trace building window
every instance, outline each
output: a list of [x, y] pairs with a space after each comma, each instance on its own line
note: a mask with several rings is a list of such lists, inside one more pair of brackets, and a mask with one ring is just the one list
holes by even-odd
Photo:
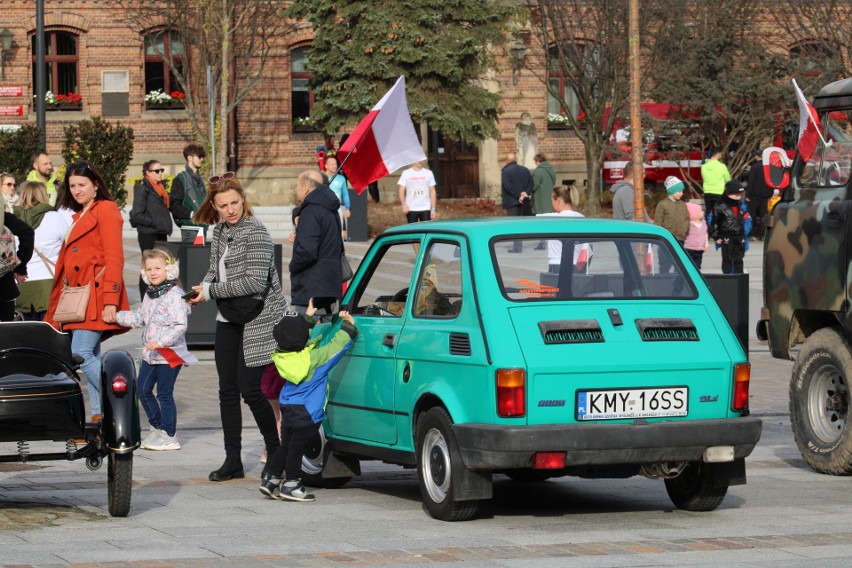
[[[45, 32], [45, 62], [46, 82], [45, 89], [52, 94], [46, 97], [47, 108], [79, 108], [81, 103], [78, 91], [78, 63], [79, 59], [78, 50], [78, 36], [70, 32], [56, 31]], [[35, 37], [33, 37], [32, 44], [33, 72], [33, 86], [35, 91], [37, 69]]]
[[175, 73], [182, 73], [185, 63], [185, 48], [183, 42], [178, 33], [172, 30], [161, 30], [144, 36], [145, 64], [145, 82], [146, 104], [147, 108], [183, 108], [182, 100], [185, 96], [179, 82], [176, 78]]
[[789, 49], [790, 56], [794, 63], [799, 74], [806, 76], [818, 76], [832, 69], [835, 64], [835, 59], [833, 51], [822, 41], [815, 39], [800, 41]]
[[576, 44], [576, 52], [567, 53], [562, 61], [555, 46], [549, 49], [548, 91], [547, 109], [549, 120], [549, 128], [558, 128], [567, 126], [567, 119], [558, 119], [559, 116], [565, 117], [569, 114], [577, 118], [579, 114], [579, 100], [568, 79], [574, 66], [580, 67], [584, 76], [593, 76], [599, 72], [600, 49], [593, 44]]
[[311, 119], [311, 111], [314, 101], [313, 93], [308, 86], [311, 75], [307, 68], [308, 55], [310, 47], [301, 47], [291, 50], [291, 82], [292, 118], [293, 130], [317, 130], [316, 126]]

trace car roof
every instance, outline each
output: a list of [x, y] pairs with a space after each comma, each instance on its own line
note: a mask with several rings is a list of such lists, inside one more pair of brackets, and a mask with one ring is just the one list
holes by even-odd
[[454, 219], [430, 221], [392, 227], [386, 230], [383, 234], [388, 235], [412, 233], [461, 233], [476, 239], [490, 239], [490, 237], [516, 234], [565, 233], [612, 235], [655, 235], [664, 236], [671, 235], [668, 231], [651, 223], [595, 218], [584, 218], [551, 216], [547, 217], [488, 217], [465, 219]]

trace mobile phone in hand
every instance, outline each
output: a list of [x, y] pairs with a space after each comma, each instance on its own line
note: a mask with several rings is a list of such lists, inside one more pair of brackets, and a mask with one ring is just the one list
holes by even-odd
[[199, 295], [199, 292], [196, 290], [192, 290], [181, 297], [185, 300], [189, 300], [193, 299]]

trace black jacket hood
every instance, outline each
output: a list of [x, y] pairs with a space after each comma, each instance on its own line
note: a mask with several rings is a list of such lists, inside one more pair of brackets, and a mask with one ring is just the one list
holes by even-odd
[[307, 194], [301, 206], [303, 209], [310, 205], [316, 205], [332, 211], [337, 212], [340, 207], [340, 202], [335, 194], [326, 183], [319, 186], [314, 190]]

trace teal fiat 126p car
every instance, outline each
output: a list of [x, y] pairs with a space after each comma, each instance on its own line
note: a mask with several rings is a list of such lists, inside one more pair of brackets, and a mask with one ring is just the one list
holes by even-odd
[[[428, 222], [392, 228], [374, 240], [341, 302], [353, 313], [361, 335], [331, 375], [323, 438], [304, 463], [306, 481], [325, 487], [341, 486], [360, 473], [360, 460], [379, 460], [417, 469], [424, 507], [437, 519], [457, 521], [473, 518], [479, 502], [492, 496], [492, 477], [498, 473], [523, 482], [557, 477], [622, 478], [638, 475], [662, 479], [674, 505], [692, 511], [711, 511], [722, 502], [730, 485], [745, 484], [745, 460], [761, 435], [761, 420], [748, 415], [749, 364], [739, 341], [698, 271], [667, 231], [649, 224], [608, 220], [527, 217]], [[517, 244], [523, 253], [509, 254]]]

